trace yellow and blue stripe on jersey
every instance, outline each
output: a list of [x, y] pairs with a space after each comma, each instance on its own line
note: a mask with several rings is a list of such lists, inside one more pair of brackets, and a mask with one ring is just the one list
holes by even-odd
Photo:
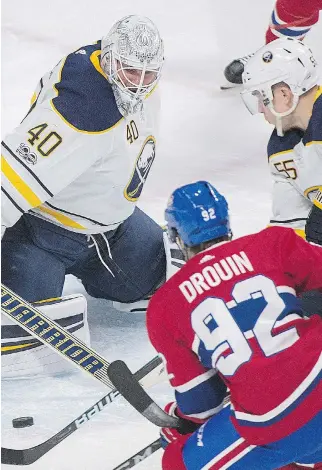
[[[117, 107], [112, 88], [100, 66], [100, 53], [101, 43], [99, 40], [96, 44], [85, 46], [70, 54], [63, 60], [59, 74], [58, 80], [54, 85], [56, 96], [51, 101], [52, 108], [67, 125], [80, 132], [94, 134], [105, 132], [110, 130], [120, 122], [123, 118]], [[7, 144], [3, 142], [2, 168], [3, 180], [2, 189], [3, 197], [9, 200], [15, 211], [21, 214], [37, 206], [40, 211], [49, 214], [66, 226], [79, 229], [84, 229], [84, 227], [65, 214], [61, 214], [54, 209], [43, 206], [44, 201], [54, 196], [53, 192], [43, 183], [32, 169], [19, 157], [15, 153]], [[43, 88], [42, 78], [38, 92], [33, 98], [33, 102], [28, 114], [36, 107], [40, 93]]]
[[32, 169], [9, 148], [4, 141], [2, 144], [1, 166], [2, 176], [2, 184], [1, 188], [3, 197], [7, 198], [18, 212], [23, 213], [34, 207], [39, 206], [47, 199], [53, 197], [53, 194], [50, 190], [39, 178]]
[[294, 147], [303, 139], [304, 133], [302, 130], [297, 129], [293, 129], [286, 132], [284, 136], [278, 136], [275, 128], [272, 133], [267, 146], [267, 153], [269, 162], [270, 160], [279, 155], [288, 153], [293, 151]]

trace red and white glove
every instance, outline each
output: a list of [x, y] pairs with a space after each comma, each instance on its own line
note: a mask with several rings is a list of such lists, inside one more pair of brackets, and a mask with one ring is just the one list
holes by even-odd
[[[184, 436], [188, 436], [196, 430], [201, 424], [197, 424], [189, 420], [181, 418], [184, 425], [182, 429], [172, 428], [166, 427], [161, 429], [160, 434], [162, 446], [165, 450], [168, 444]], [[177, 407], [176, 402], [170, 402], [164, 407], [164, 411], [166, 411], [169, 415], [178, 417], [180, 415], [176, 413]]]
[[[189, 420], [183, 420], [188, 425], [183, 427], [183, 430], [174, 428], [162, 428], [160, 432], [162, 446], [165, 450], [162, 459], [162, 470], [186, 470], [182, 454], [182, 450], [185, 443], [190, 436], [202, 423], [195, 423]], [[184, 419], [180, 416], [180, 412], [177, 413], [177, 406], [176, 402], [171, 402], [165, 406], [164, 410], [172, 416], [178, 416]]]

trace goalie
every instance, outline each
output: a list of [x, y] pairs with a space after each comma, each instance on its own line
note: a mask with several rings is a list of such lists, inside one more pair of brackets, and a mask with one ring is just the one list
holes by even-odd
[[151, 20], [145, 17], [130, 15], [118, 21], [107, 35], [95, 43], [81, 47], [64, 58], [41, 79], [33, 98], [30, 110], [19, 126], [4, 138], [2, 158], [2, 226], [5, 230], [2, 242], [2, 282], [30, 302], [61, 296], [66, 274], [72, 274], [81, 280], [87, 292], [92, 296], [119, 302], [130, 303], [146, 298], [166, 279], [166, 260], [162, 228], [136, 206], [154, 161], [158, 142], [159, 98], [157, 89], [164, 60], [162, 39], [157, 28]]

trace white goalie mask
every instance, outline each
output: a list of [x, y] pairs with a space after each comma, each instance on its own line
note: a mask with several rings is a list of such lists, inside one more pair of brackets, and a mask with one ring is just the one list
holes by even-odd
[[[244, 91], [241, 92], [241, 96], [246, 106], [251, 113], [255, 114], [260, 112], [260, 102], [269, 109], [276, 118], [276, 127], [279, 135], [283, 135], [281, 121], [282, 118], [292, 113], [298, 105], [299, 97], [318, 84], [319, 79], [317, 63], [310, 48], [298, 40], [289, 38], [280, 38], [266, 45], [257, 51], [254, 55], [245, 65], [244, 72], [242, 76]], [[277, 112], [274, 108], [273, 101], [273, 93], [272, 86], [282, 82], [288, 85], [293, 94], [293, 102], [291, 108], [285, 112], [281, 113]]]
[[109, 33], [102, 40], [101, 65], [102, 68], [112, 86], [116, 101], [121, 114], [125, 116], [136, 112], [142, 108], [143, 101], [146, 96], [157, 84], [160, 79], [164, 58], [163, 42], [157, 29], [153, 22], [147, 18], [142, 16], [131, 15], [123, 18], [114, 25]]

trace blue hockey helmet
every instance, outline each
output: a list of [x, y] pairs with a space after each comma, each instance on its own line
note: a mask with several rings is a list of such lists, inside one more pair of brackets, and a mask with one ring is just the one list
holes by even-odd
[[226, 236], [231, 237], [231, 232], [227, 201], [211, 184], [205, 181], [200, 181], [177, 188], [171, 195], [165, 213], [165, 219], [168, 225], [168, 232], [170, 240], [174, 242], [178, 233], [185, 245], [191, 247], [202, 243], [211, 240]]

